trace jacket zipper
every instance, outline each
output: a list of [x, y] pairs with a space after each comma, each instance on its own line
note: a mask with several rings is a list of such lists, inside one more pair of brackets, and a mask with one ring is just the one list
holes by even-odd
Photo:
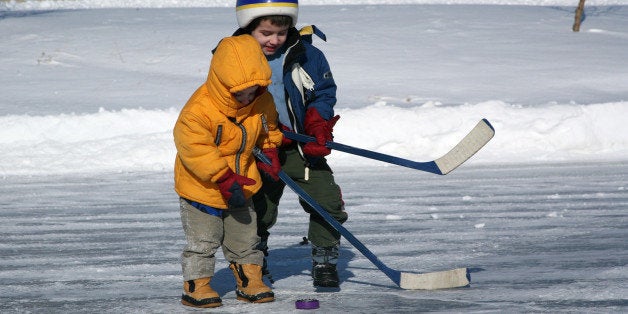
[[242, 132], [242, 141], [239, 149], [237, 153], [236, 154], [235, 167], [236, 167], [235, 171], [237, 174], [241, 174], [240, 171], [241, 171], [240, 162], [242, 154], [243, 153], [246, 146], [247, 140], [247, 133], [245, 127], [238, 123], [235, 124], [239, 127]]

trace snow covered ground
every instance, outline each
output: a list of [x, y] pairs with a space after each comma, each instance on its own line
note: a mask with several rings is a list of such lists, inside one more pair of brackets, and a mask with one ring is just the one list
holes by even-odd
[[[524, 1], [519, 7], [510, 1], [380, 1], [388, 5], [349, 5], [350, 1], [302, 1], [300, 25], [314, 23], [328, 35], [328, 42], [316, 41], [329, 57], [340, 90], [336, 141], [422, 162], [443, 155], [483, 117], [495, 125], [496, 137], [467, 163], [446, 176], [437, 176], [337, 152], [330, 156], [351, 217], [345, 226], [386, 264], [397, 270], [423, 272], [469, 266], [473, 283], [470, 288], [436, 291], [402, 291], [345, 240], [342, 250], [340, 292], [316, 292], [310, 284], [308, 246], [298, 245], [306, 231], [306, 217], [289, 191], [283, 200], [280, 218], [269, 241], [277, 302], [257, 306], [235, 301], [233, 278], [221, 259], [215, 283], [226, 304], [214, 312], [293, 312], [296, 298], [318, 298], [322, 304], [319, 312], [625, 312], [628, 308], [628, 212], [628, 123], [628, 60], [628, 6], [621, 1], [587, 1], [587, 16], [578, 34], [571, 31], [576, 0]], [[211, 50], [219, 39], [234, 31], [235, 15], [227, 1], [207, 1], [204, 8], [176, 8], [178, 1], [4, 1], [0, 2], [0, 126], [0, 313], [78, 313], [91, 312], [172, 313], [189, 311], [179, 304], [181, 285], [179, 255], [184, 243], [172, 181], [172, 124], [187, 98], [205, 78]], [[422, 3], [457, 3], [453, 5], [427, 5]]]

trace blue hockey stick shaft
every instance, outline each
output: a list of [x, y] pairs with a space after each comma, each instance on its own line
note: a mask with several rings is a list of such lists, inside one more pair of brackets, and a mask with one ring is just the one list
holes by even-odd
[[[338, 222], [324, 209], [294, 181], [283, 171], [279, 171], [279, 178], [289, 187], [302, 199], [308, 203], [321, 217], [335, 229], [357, 249], [375, 265], [379, 269], [391, 279], [396, 285], [400, 286], [401, 278], [401, 272], [390, 268], [382, 262], [363, 244], [350, 232]], [[261, 161], [270, 165], [270, 161], [259, 148], [255, 148], [253, 152], [256, 157]]]
[[[434, 161], [424, 162], [418, 162], [372, 151], [347, 145], [327, 140], [326, 145], [328, 148], [356, 155], [406, 167], [441, 175], [443, 174]], [[315, 142], [316, 138], [306, 135], [287, 131], [283, 131], [284, 136], [292, 140], [305, 143], [310, 142]]]
[[[444, 175], [452, 171], [467, 160], [487, 143], [494, 135], [495, 131], [493, 127], [487, 119], [482, 119], [470, 133], [464, 138], [449, 152], [436, 160], [424, 162], [419, 162], [401, 158], [351, 146], [331, 141], [325, 142], [328, 148], [397, 165], [440, 175]], [[292, 132], [285, 131], [283, 134], [287, 138], [304, 143], [317, 141], [314, 137]]]

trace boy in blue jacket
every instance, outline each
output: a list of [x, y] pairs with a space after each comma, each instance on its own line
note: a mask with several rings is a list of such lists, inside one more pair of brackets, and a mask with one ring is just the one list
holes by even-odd
[[[305, 27], [300, 31], [295, 28], [298, 15], [298, 0], [237, 0], [236, 13], [239, 28], [234, 35], [250, 34], [259, 42], [272, 70], [272, 83], [268, 88], [274, 99], [281, 127], [287, 131], [306, 134], [315, 137], [318, 141], [305, 144], [296, 143], [285, 139], [279, 149], [279, 157], [283, 171], [311, 196], [335, 219], [340, 223], [344, 223], [349, 217], [345, 211], [340, 188], [335, 182], [333, 174], [325, 158], [332, 151], [324, 145], [326, 141], [332, 140], [333, 127], [340, 116], [334, 116], [334, 106], [336, 102], [336, 86], [328, 63], [323, 53], [312, 45], [312, 33], [325, 40], [325, 36], [314, 26]], [[304, 201], [300, 200], [301, 205], [309, 215], [308, 238], [312, 245], [312, 274], [314, 287], [339, 287], [339, 280], [336, 267], [339, 251], [340, 233], [334, 229]], [[253, 198], [254, 204], [258, 217], [258, 234], [261, 238], [260, 249], [268, 254], [267, 240], [269, 235], [268, 231], [277, 220], [277, 210], [285, 185], [282, 181], [263, 176], [263, 187]], [[263, 271], [269, 276], [266, 266]]]

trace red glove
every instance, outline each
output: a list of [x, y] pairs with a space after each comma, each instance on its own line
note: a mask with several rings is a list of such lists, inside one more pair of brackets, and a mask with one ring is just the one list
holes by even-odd
[[239, 175], [235, 173], [230, 169], [225, 173], [217, 182], [220, 192], [229, 205], [235, 207], [243, 207], [246, 203], [246, 199], [243, 191], [242, 186], [247, 185], [252, 185], [256, 183], [256, 181], [252, 179]]
[[332, 150], [325, 146], [327, 141], [331, 141], [333, 138], [332, 134], [333, 128], [340, 116], [336, 115], [328, 121], [322, 118], [315, 108], [309, 108], [306, 113], [304, 122], [305, 128], [305, 133], [316, 138], [316, 142], [309, 142], [303, 146], [303, 152], [307, 155], [318, 157], [323, 157], [329, 155]]
[[[283, 136], [282, 141], [282, 142], [281, 146], [284, 147], [290, 146], [293, 142], [293, 141], [285, 136]], [[287, 126], [283, 125], [281, 126], [283, 131], [292, 132]]]
[[274, 181], [278, 181], [279, 177], [278, 175], [281, 170], [281, 167], [278, 155], [278, 150], [275, 148], [270, 148], [262, 150], [265, 156], [271, 161], [271, 165], [258, 160], [257, 165], [258, 169], [262, 171], [272, 178]]

